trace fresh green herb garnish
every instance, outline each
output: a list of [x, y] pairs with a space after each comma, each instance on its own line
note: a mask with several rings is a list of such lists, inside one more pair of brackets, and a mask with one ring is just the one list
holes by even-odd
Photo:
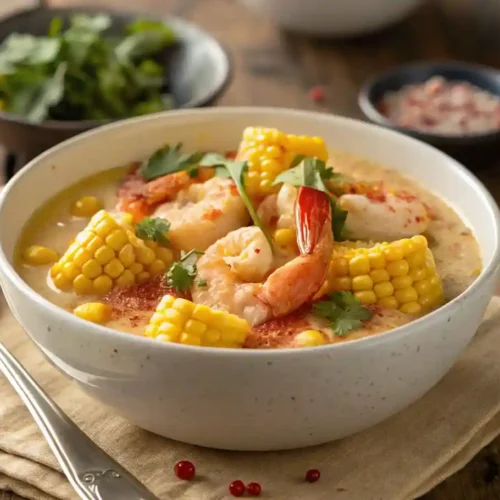
[[276, 177], [274, 184], [287, 183], [296, 187], [300, 187], [304, 186], [313, 188], [326, 193], [330, 201], [332, 216], [332, 230], [336, 241], [341, 241], [343, 238], [343, 232], [347, 216], [347, 212], [341, 209], [325, 184], [325, 181], [330, 181], [341, 175], [335, 173], [332, 168], [327, 168], [325, 162], [318, 159], [300, 156], [297, 156], [292, 163], [293, 167], [287, 170]]
[[313, 309], [313, 314], [326, 319], [330, 321], [332, 329], [337, 336], [344, 336], [352, 330], [360, 328], [364, 322], [372, 318], [373, 314], [369, 309], [365, 308], [355, 296], [349, 292], [334, 292], [328, 296], [327, 300], [321, 301], [314, 304]]
[[263, 232], [272, 250], [273, 246], [272, 239], [265, 229], [254, 207], [246, 190], [244, 182], [244, 175], [248, 169], [248, 165], [246, 161], [238, 161], [230, 160], [219, 154], [213, 153], [207, 153], [200, 162], [200, 167], [215, 167], [215, 176], [222, 177], [231, 177], [235, 183], [241, 197], [255, 225]]
[[164, 65], [161, 60], [165, 49], [175, 43], [175, 37], [171, 28], [164, 24], [140, 19], [128, 25], [120, 37], [108, 33], [112, 23], [110, 16], [103, 14], [92, 16], [80, 14], [72, 16], [66, 29], [61, 18], [52, 18], [47, 36], [13, 33], [0, 44], [0, 101], [3, 110], [21, 115], [36, 123], [46, 120], [83, 120], [123, 118], [163, 110], [166, 106]]
[[207, 284], [207, 280], [203, 279], [199, 279], [197, 282], [197, 286], [202, 287], [206, 287], [208, 283]]
[[196, 263], [200, 255], [203, 255], [203, 252], [193, 250], [183, 255], [182, 254], [180, 260], [173, 263], [168, 270], [166, 274], [165, 281], [166, 285], [180, 292], [185, 292], [192, 286], [197, 274], [197, 268]]
[[157, 151], [141, 166], [140, 171], [141, 176], [147, 181], [163, 176], [185, 170], [192, 176], [196, 177], [198, 164], [203, 157], [203, 153], [198, 152], [192, 153], [181, 153], [182, 145], [183, 144], [179, 143], [173, 146], [167, 145]]
[[135, 230], [136, 237], [146, 240], [154, 241], [163, 244], [168, 244], [169, 241], [166, 235], [170, 227], [170, 223], [168, 220], [161, 218], [155, 218], [145, 217], [142, 221], [137, 224]]

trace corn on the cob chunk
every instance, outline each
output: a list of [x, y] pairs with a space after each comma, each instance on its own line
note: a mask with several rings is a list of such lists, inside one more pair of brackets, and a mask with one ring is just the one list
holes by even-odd
[[106, 304], [98, 302], [91, 302], [89, 303], [81, 304], [74, 309], [73, 313], [77, 316], [88, 321], [98, 324], [103, 324], [110, 320], [112, 312], [112, 307]]
[[207, 306], [200, 304], [196, 304], [190, 301], [169, 295], [165, 295], [158, 305], [145, 330], [145, 335], [162, 341], [179, 343], [189, 345], [219, 347], [242, 347], [250, 328], [247, 321], [235, 315], [220, 311], [214, 310]]
[[173, 260], [173, 255], [171, 250], [151, 241], [146, 242], [136, 237], [131, 226], [131, 217], [124, 215], [122, 219], [113, 216], [108, 212], [101, 210], [93, 216], [86, 228], [80, 232], [64, 254], [51, 268], [50, 275], [55, 286], [62, 290], [72, 290], [81, 295], [91, 294], [102, 295], [108, 292], [115, 286], [126, 286], [142, 282], [153, 276], [163, 273]]
[[317, 137], [299, 136], [286, 134], [276, 129], [257, 127], [247, 127], [243, 134], [243, 139], [238, 150], [237, 159], [248, 161], [248, 171], [244, 180], [249, 194], [255, 196], [266, 195], [277, 190], [272, 184], [276, 177], [282, 172], [288, 169], [296, 156], [301, 155], [313, 157], [326, 161], [328, 157], [327, 149], [323, 139]]
[[364, 304], [376, 304], [382, 307], [396, 309], [409, 314], [419, 315], [428, 312], [442, 304], [444, 300], [442, 284], [436, 270], [434, 259], [424, 236], [420, 235], [390, 243], [378, 244], [369, 248], [357, 248], [337, 246], [333, 254], [327, 277], [316, 298], [335, 291], [350, 291]]

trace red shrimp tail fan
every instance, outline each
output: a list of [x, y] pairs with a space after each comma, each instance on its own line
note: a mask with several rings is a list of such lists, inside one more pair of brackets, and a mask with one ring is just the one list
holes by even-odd
[[295, 210], [297, 233], [297, 243], [301, 254], [306, 255], [312, 253], [320, 237], [324, 224], [330, 220], [331, 214], [330, 202], [326, 193], [309, 187], [301, 187], [298, 193]]

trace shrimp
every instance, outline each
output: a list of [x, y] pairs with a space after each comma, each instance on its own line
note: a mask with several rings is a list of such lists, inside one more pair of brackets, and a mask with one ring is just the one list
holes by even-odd
[[[424, 204], [417, 198], [404, 192], [396, 193], [391, 193], [383, 191], [377, 191], [377, 195], [352, 193], [342, 194], [337, 198], [339, 206], [348, 212], [346, 223], [346, 232], [349, 238], [354, 240], [377, 241], [392, 241], [424, 233], [428, 226], [430, 220], [428, 212]], [[297, 194], [297, 188], [285, 183], [275, 198], [276, 202], [275, 208], [277, 215], [277, 228], [287, 227], [291, 228], [295, 227], [291, 209]], [[264, 208], [272, 211], [270, 200]]]
[[202, 184], [198, 183], [190, 185], [178, 193], [174, 200], [162, 204], [156, 207], [152, 216], [166, 218], [171, 224], [168, 234], [169, 239], [175, 248], [186, 251], [194, 249], [203, 251], [216, 241], [230, 232], [247, 224], [250, 220], [247, 210], [232, 180], [218, 177], [209, 180]]
[[301, 254], [276, 269], [273, 253], [261, 230], [254, 226], [239, 229], [228, 234], [212, 245], [199, 260], [197, 265], [199, 277], [207, 283], [202, 287], [196, 283], [191, 291], [194, 302], [201, 303], [217, 309], [222, 309], [245, 318], [251, 325], [258, 325], [267, 321], [290, 313], [311, 300], [320, 288], [325, 279], [333, 249], [333, 235], [331, 229], [331, 217], [329, 201], [325, 194], [311, 188], [304, 187], [299, 190], [295, 207], [297, 234], [297, 243]]
[[383, 199], [373, 199], [360, 194], [345, 194], [340, 196], [338, 205], [349, 213], [346, 222], [346, 231], [351, 239], [355, 239], [379, 241], [393, 241], [421, 234], [427, 229], [430, 219], [425, 205], [415, 197], [404, 194], [384, 194]]

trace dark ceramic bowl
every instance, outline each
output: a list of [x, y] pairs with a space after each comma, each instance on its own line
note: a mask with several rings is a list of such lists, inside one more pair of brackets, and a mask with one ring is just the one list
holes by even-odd
[[[169, 78], [169, 90], [172, 95], [176, 108], [193, 108], [213, 104], [222, 93], [230, 81], [231, 73], [230, 59], [227, 53], [217, 41], [207, 33], [195, 25], [177, 18], [167, 17], [164, 20], [171, 25], [179, 40], [178, 46], [170, 52], [166, 65]], [[21, 116], [0, 111], [0, 142], [10, 154], [10, 162], [15, 161], [20, 165], [61, 141], [107, 122], [103, 121], [46, 121], [40, 124], [31, 123]], [[40, 8], [23, 11], [0, 21], [0, 41], [14, 32], [42, 35], [46, 34], [52, 17], [58, 16], [66, 20], [74, 13], [79, 12], [90, 14], [105, 13], [110, 15], [113, 21], [110, 33], [121, 33], [123, 26], [138, 17], [159, 20], [150, 15], [139, 13], [123, 13], [99, 8], [74, 7], [70, 8]], [[9, 169], [14, 170], [13, 166], [9, 164]]]
[[500, 72], [491, 68], [459, 62], [444, 62], [442, 63], [425, 63], [401, 66], [376, 76], [368, 81], [362, 88], [359, 94], [359, 105], [365, 116], [374, 123], [399, 131], [428, 143], [440, 149], [472, 167], [479, 167], [498, 157], [500, 150], [500, 130], [484, 133], [465, 135], [442, 135], [425, 132], [399, 126], [381, 113], [377, 106], [383, 96], [390, 91], [395, 91], [409, 84], [422, 83], [434, 76], [441, 76], [450, 81], [464, 81], [472, 84], [500, 97]]

